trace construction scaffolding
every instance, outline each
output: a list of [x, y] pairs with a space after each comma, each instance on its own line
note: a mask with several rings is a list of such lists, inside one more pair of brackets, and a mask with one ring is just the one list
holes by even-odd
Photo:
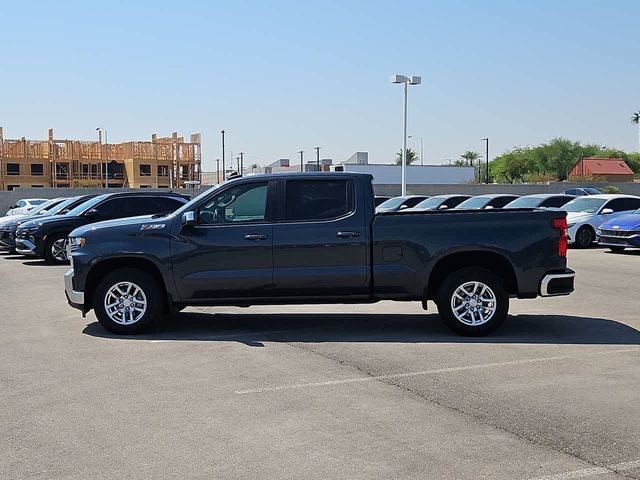
[[3, 130], [0, 126], [0, 190], [11, 190], [17, 187], [97, 187], [124, 188], [180, 188], [190, 181], [201, 181], [201, 134], [192, 134], [188, 143], [175, 132], [169, 137], [158, 138], [154, 133], [149, 141], [133, 141], [114, 144], [102, 144], [102, 137], [98, 141], [56, 140], [53, 129], [49, 129], [48, 140], [4, 139]]

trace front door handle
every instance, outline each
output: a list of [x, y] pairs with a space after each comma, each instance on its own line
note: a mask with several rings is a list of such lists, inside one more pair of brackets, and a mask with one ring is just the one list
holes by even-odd
[[340, 238], [349, 238], [361, 236], [359, 232], [347, 231], [340, 231], [338, 232], [337, 232], [336, 236]]
[[269, 238], [268, 235], [258, 234], [248, 234], [243, 237], [247, 240], [254, 241], [261, 240], [265, 240]]

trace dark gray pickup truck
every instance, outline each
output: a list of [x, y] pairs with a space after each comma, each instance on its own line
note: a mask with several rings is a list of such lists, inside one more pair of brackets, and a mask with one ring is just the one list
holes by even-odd
[[170, 215], [137, 217], [93, 224], [76, 229], [70, 234], [68, 250], [73, 267], [64, 275], [68, 302], [85, 314], [93, 308], [101, 325], [118, 334], [140, 333], [159, 317], [191, 305], [238, 305], [313, 303], [369, 303], [384, 300], [428, 302], [434, 300], [445, 323], [461, 335], [485, 335], [500, 325], [507, 316], [510, 297], [524, 298], [571, 294], [575, 273], [566, 267], [566, 212], [526, 209], [374, 213], [374, 198], [370, 175], [345, 173], [277, 174], [239, 178], [218, 185]]

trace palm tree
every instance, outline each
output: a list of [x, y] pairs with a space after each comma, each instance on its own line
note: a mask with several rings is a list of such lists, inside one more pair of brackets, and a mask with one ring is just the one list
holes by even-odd
[[[407, 165], [410, 165], [415, 162], [419, 159], [416, 153], [413, 149], [409, 148], [407, 148], [406, 155], [406, 159]], [[402, 165], [402, 149], [396, 154], [395, 163], [397, 165]]]
[[633, 114], [631, 118], [631, 122], [639, 126], [639, 152], [640, 150], [640, 111], [638, 111]]
[[466, 165], [470, 165], [473, 166], [473, 162], [481, 157], [479, 153], [475, 151], [465, 151], [461, 156], [465, 161]]
[[253, 172], [259, 168], [258, 164], [254, 163], [250, 166], [251, 170], [251, 173], [255, 173]]

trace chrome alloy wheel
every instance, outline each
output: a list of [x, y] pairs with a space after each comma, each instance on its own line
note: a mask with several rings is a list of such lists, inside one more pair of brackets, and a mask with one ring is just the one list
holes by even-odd
[[116, 323], [123, 325], [129, 325], [135, 323], [142, 318], [147, 309], [147, 299], [142, 289], [132, 282], [119, 282], [109, 288], [104, 298], [104, 304], [105, 310], [110, 319]]
[[65, 262], [68, 260], [67, 251], [67, 238], [62, 238], [54, 241], [51, 245], [51, 253], [54, 259], [60, 262]]
[[458, 286], [451, 298], [451, 308], [454, 315], [457, 320], [466, 325], [475, 326], [479, 326], [484, 324], [492, 318], [496, 310], [496, 296], [489, 286], [481, 282], [471, 281]]

